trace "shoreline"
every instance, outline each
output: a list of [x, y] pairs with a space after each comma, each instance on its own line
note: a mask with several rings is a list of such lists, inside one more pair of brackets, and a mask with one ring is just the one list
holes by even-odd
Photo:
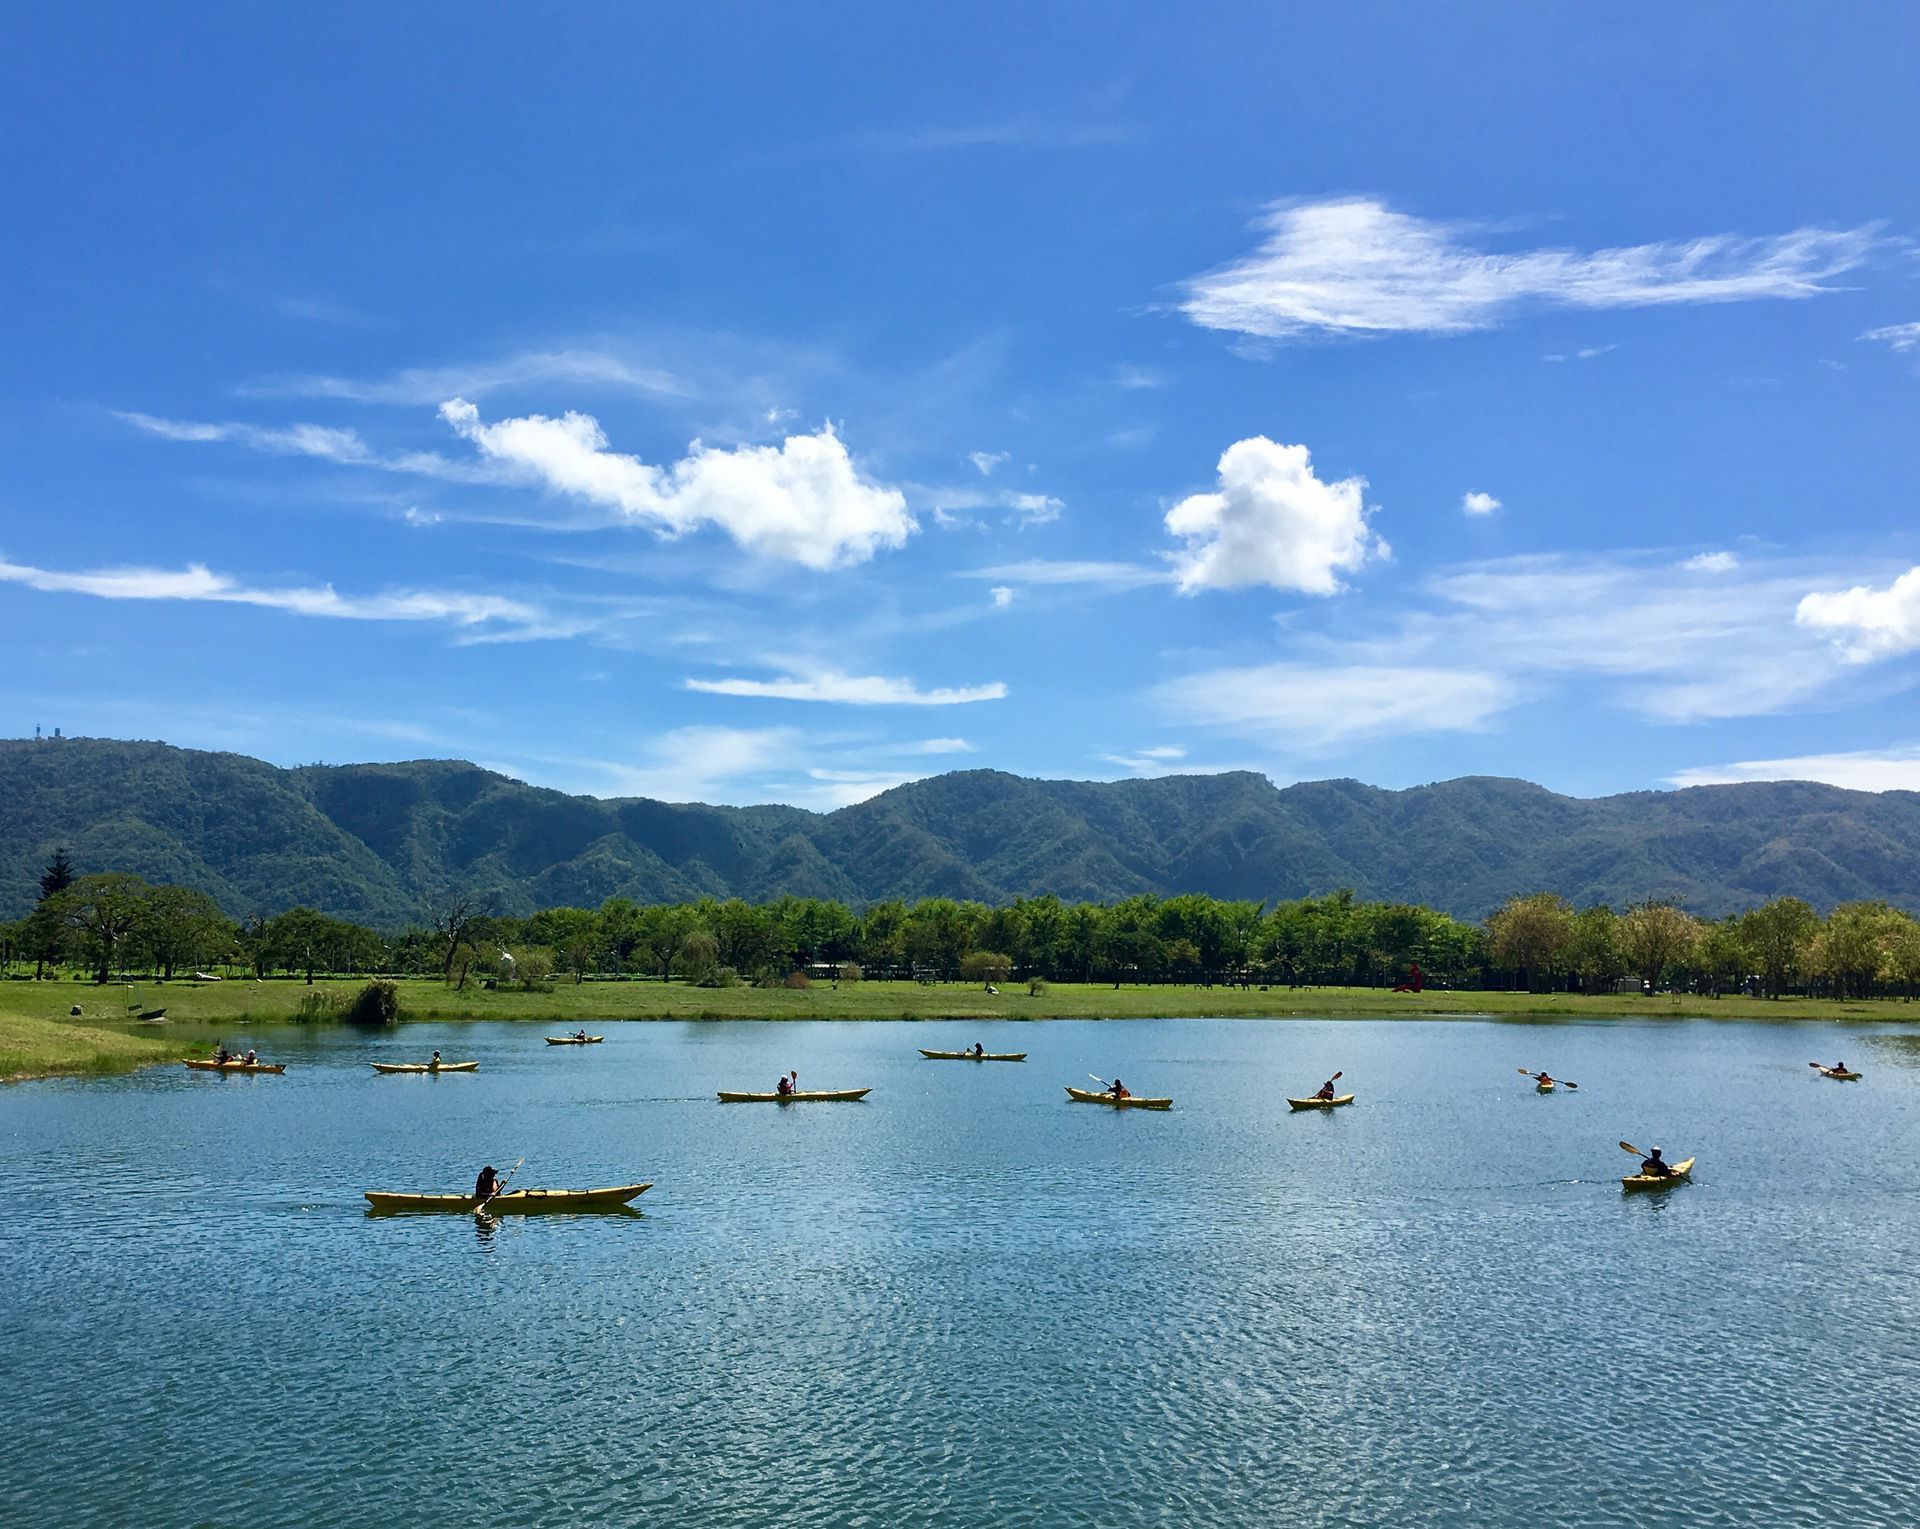
[[[1547, 1023], [1571, 1020], [1719, 1020], [1777, 1022], [1920, 1024], [1920, 1004], [1898, 999], [1862, 1000], [1707, 998], [1690, 995], [1597, 995], [1432, 991], [1415, 994], [1372, 988], [1227, 989], [1166, 985], [1114, 988], [1108, 984], [1056, 984], [1036, 995], [1015, 984], [994, 995], [981, 989], [880, 982], [803, 989], [701, 988], [651, 981], [562, 984], [544, 991], [452, 990], [429, 978], [401, 981], [401, 1026], [418, 1023], [505, 1023], [572, 1029], [581, 1024], [654, 1021], [781, 1022], [797, 1020], [989, 1023], [1135, 1019], [1394, 1020], [1476, 1019]], [[237, 979], [220, 984], [144, 984], [145, 1000], [170, 1011], [165, 1027], [141, 1025], [126, 1019], [123, 987], [57, 981], [0, 985], [0, 1079], [8, 1083], [51, 1077], [112, 1076], [201, 1054], [226, 1031], [302, 1024], [295, 1013], [303, 997], [320, 991], [352, 996], [362, 981], [251, 983]], [[353, 1028], [326, 1020], [325, 1029]]]

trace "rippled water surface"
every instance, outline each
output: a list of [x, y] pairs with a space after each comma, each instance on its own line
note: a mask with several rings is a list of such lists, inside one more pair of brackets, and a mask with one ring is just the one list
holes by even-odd
[[[1717, 1022], [1207, 1022], [924, 1024], [606, 1024], [604, 1046], [552, 1049], [524, 1026], [411, 1026], [394, 1035], [261, 1033], [285, 1077], [216, 1077], [169, 1067], [118, 1081], [21, 1085], [0, 1092], [0, 1522], [11, 1524], [886, 1524], [1909, 1525], [1919, 1522], [1920, 1048], [1858, 1029]], [[526, 1154], [518, 1185], [560, 1187], [654, 1180], [637, 1216], [369, 1218], [363, 1189], [455, 1189]], [[1620, 1137], [1699, 1159], [1696, 1183], [1660, 1195], [1622, 1195]], [[872, 1086], [862, 1104], [720, 1106], [715, 1088], [767, 1087], [788, 1066], [810, 1087]], [[1176, 1105], [1158, 1115], [1070, 1104], [1061, 1086], [1112, 1072]], [[482, 1062], [474, 1076], [376, 1077], [368, 1060], [421, 1058], [433, 1047]], [[1283, 1102], [1343, 1067], [1355, 1108], [1293, 1116]], [[1031, 1060], [986, 1066], [922, 1061], [914, 1049], [978, 1039]], [[1580, 1091], [1536, 1096], [1517, 1065], [1569, 1075]], [[1865, 1069], [1861, 1084], [1829, 1083], [1805, 1066], [1821, 1055]]]

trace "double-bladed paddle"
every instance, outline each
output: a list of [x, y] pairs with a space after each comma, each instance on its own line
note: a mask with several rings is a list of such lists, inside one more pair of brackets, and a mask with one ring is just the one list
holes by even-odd
[[[1553, 1078], [1551, 1081], [1570, 1090], [1577, 1090], [1580, 1085], [1561, 1078]], [[1538, 1082], [1542, 1076], [1523, 1067], [1516, 1068], [1520, 1074], [1533, 1078]]]
[[524, 1154], [513, 1166], [503, 1180], [499, 1180], [493, 1192], [476, 1206], [474, 1212], [476, 1216], [483, 1215], [491, 1201], [504, 1193], [507, 1184], [516, 1173], [525, 1160]]

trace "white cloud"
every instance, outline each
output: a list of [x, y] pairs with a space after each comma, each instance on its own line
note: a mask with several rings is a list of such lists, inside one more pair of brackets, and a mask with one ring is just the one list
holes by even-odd
[[1920, 747], [1912, 746], [1903, 748], [1832, 753], [1694, 767], [1668, 777], [1669, 783], [1678, 787], [1737, 783], [1747, 781], [1806, 780], [1859, 791], [1920, 791]]
[[1795, 613], [1795, 623], [1807, 629], [1831, 634], [1849, 661], [1860, 662], [1903, 654], [1920, 648], [1920, 566], [1915, 566], [1881, 590], [1862, 585], [1842, 591], [1809, 593], [1800, 601]]
[[998, 452], [973, 451], [968, 453], [968, 459], [983, 477], [991, 475], [995, 468], [1009, 460], [1009, 453]]
[[1165, 774], [1186, 757], [1187, 749], [1179, 746], [1157, 746], [1137, 750], [1130, 754], [1116, 753], [1104, 753], [1098, 756], [1102, 760], [1140, 774]]
[[1052, 496], [1036, 493], [1015, 492], [1007, 495], [1006, 502], [1023, 528], [1051, 523], [1059, 518], [1064, 508], [1064, 501]]
[[1290, 751], [1322, 749], [1361, 738], [1435, 732], [1479, 730], [1517, 698], [1514, 687], [1501, 676], [1458, 667], [1327, 665], [1278, 662], [1246, 667], [1227, 667], [1185, 675], [1155, 687], [1153, 697], [1164, 711], [1183, 720]]
[[1495, 511], [1503, 507], [1502, 501], [1490, 494], [1479, 491], [1470, 491], [1462, 497], [1462, 511], [1469, 516], [1489, 516]]
[[1186, 284], [1182, 310], [1198, 326], [1279, 341], [1312, 335], [1453, 334], [1495, 327], [1525, 306], [1601, 309], [1812, 296], [1829, 290], [1828, 279], [1861, 265], [1878, 243], [1875, 229], [1800, 229], [1768, 239], [1721, 235], [1587, 252], [1547, 248], [1495, 254], [1466, 241], [1476, 229], [1395, 212], [1374, 198], [1272, 204], [1252, 225], [1264, 235], [1257, 251]]
[[790, 728], [740, 729], [715, 726], [691, 726], [673, 730], [650, 742], [634, 760], [548, 760], [599, 778], [598, 795], [637, 796], [679, 802], [739, 799], [766, 800], [758, 790], [738, 790], [741, 779], [786, 766], [801, 741], [798, 733]]
[[1008, 694], [1008, 687], [1000, 681], [972, 687], [921, 690], [908, 678], [849, 675], [830, 668], [806, 674], [789, 673], [771, 681], [729, 677], [717, 680], [688, 679], [682, 683], [687, 690], [729, 696], [794, 700], [853, 705], [955, 705], [1002, 699]]
[[1014, 585], [1097, 585], [1116, 589], [1170, 583], [1175, 576], [1164, 569], [1134, 563], [1035, 559], [962, 571], [961, 577], [1004, 580]]
[[134, 566], [87, 571], [54, 571], [0, 560], [0, 580], [51, 593], [73, 593], [114, 600], [197, 601], [258, 606], [310, 617], [389, 621], [438, 621], [469, 629], [502, 629], [524, 635], [558, 635], [542, 611], [526, 602], [497, 596], [433, 590], [399, 590], [376, 595], [342, 596], [330, 585], [278, 588], [248, 586], [197, 563], [178, 570]]
[[978, 752], [976, 746], [960, 737], [943, 737], [928, 739], [899, 747], [895, 752], [914, 755], [940, 755]]
[[1722, 550], [1699, 554], [1686, 560], [1680, 565], [1685, 571], [1718, 574], [1731, 572], [1739, 568], [1739, 559], [1735, 554]]
[[1114, 367], [1110, 375], [1112, 386], [1131, 391], [1156, 389], [1167, 385], [1168, 379], [1164, 373], [1155, 369], [1138, 365], [1122, 364]]
[[136, 428], [166, 440], [187, 443], [232, 443], [269, 455], [302, 456], [341, 465], [430, 477], [465, 484], [487, 484], [499, 481], [498, 473], [428, 452], [378, 453], [355, 430], [304, 423], [273, 427], [234, 422], [204, 422], [172, 420], [135, 411], [119, 411], [116, 417]]
[[1859, 338], [1865, 340], [1884, 342], [1899, 354], [1920, 350], [1920, 321], [1879, 327], [1865, 332]]
[[1341, 588], [1337, 573], [1359, 569], [1370, 557], [1386, 558], [1388, 546], [1369, 530], [1363, 495], [1366, 481], [1358, 476], [1327, 484], [1316, 477], [1305, 445], [1282, 445], [1261, 435], [1232, 444], [1218, 461], [1219, 491], [1187, 497], [1165, 515], [1166, 528], [1188, 544], [1174, 556], [1180, 593], [1259, 585], [1311, 594], [1333, 594]]
[[898, 548], [915, 528], [901, 492], [862, 477], [831, 426], [815, 434], [789, 436], [781, 447], [745, 446], [729, 451], [693, 445], [688, 456], [668, 467], [653, 467], [632, 456], [607, 450], [606, 437], [593, 417], [572, 411], [560, 418], [532, 415], [485, 424], [470, 401], [455, 399], [441, 405], [441, 416], [488, 460], [550, 490], [606, 507], [665, 536], [679, 536], [707, 524], [719, 527], [747, 550], [819, 570], [865, 561], [883, 547]]
[[1011, 605], [1016, 594], [1012, 587], [1004, 585], [998, 585], [990, 588], [990, 594], [994, 608], [1003, 609]]
[[494, 361], [434, 367], [408, 368], [382, 378], [358, 379], [327, 375], [308, 375], [265, 379], [244, 385], [238, 390], [243, 397], [304, 397], [407, 406], [436, 406], [450, 397], [480, 398], [504, 389], [557, 385], [627, 390], [662, 396], [685, 396], [693, 391], [687, 383], [663, 370], [635, 365], [605, 352], [577, 349], [527, 351]]

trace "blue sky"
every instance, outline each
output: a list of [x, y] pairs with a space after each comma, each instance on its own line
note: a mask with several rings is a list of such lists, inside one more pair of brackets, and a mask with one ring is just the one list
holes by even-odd
[[1464, 774], [1521, 775], [1578, 795], [1757, 777], [1920, 789], [1920, 428], [1920, 17], [1902, 8], [1743, 4], [1619, 11], [1519, 2], [1438, 7], [15, 7], [0, 25], [0, 217], [0, 688], [9, 724], [238, 750], [282, 763], [455, 756], [574, 792], [832, 807], [952, 767], [1082, 779], [1249, 767], [1280, 781], [1346, 775], [1393, 787]]

